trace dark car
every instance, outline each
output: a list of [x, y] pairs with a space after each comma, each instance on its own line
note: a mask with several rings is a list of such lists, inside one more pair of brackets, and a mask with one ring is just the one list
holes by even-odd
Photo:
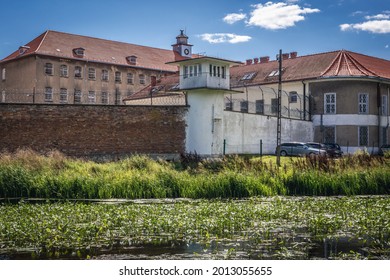
[[384, 153], [389, 153], [390, 151], [390, 144], [385, 144], [381, 146], [379, 150], [379, 155], [383, 156], [386, 154]]
[[[322, 149], [310, 147], [305, 143], [301, 142], [289, 142], [285, 143], [280, 144], [280, 155], [283, 156], [293, 156], [314, 155], [320, 155], [318, 154], [325, 155], [326, 151]], [[275, 154], [277, 154], [277, 150], [276, 148]]]
[[334, 143], [312, 143], [307, 143], [307, 145], [314, 147], [321, 147], [321, 149], [325, 149], [329, 157], [335, 157], [333, 158], [341, 157], [343, 156], [343, 152], [338, 144]]

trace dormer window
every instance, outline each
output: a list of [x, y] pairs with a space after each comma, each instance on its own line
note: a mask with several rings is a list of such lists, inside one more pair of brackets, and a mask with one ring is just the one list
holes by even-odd
[[84, 48], [77, 48], [73, 49], [73, 52], [75, 56], [82, 57], [84, 56], [85, 50]]
[[250, 72], [245, 74], [244, 74], [241, 79], [242, 80], [251, 80], [256, 76], [257, 72]]
[[133, 55], [131, 56], [127, 56], [126, 59], [128, 63], [132, 65], [136, 65], [137, 63], [137, 56]]
[[22, 55], [27, 52], [30, 48], [29, 46], [20, 46], [19, 49], [19, 55]]
[[[267, 76], [270, 77], [275, 77], [280, 75], [280, 74], [279, 70], [274, 70]], [[282, 74], [284, 71], [284, 67], [282, 70]]]

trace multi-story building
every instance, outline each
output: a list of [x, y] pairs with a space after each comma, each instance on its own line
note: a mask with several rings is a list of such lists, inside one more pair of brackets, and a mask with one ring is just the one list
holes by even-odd
[[54, 31], [47, 31], [30, 42], [0, 61], [1, 78], [0, 83], [0, 102], [40, 103], [87, 104], [123, 104], [122, 99], [132, 95], [151, 84], [155, 84], [157, 80], [166, 75], [177, 72], [177, 67], [165, 63], [167, 62], [191, 56], [191, 46], [187, 41], [188, 37], [181, 32], [171, 50], [155, 48], [65, 33]]

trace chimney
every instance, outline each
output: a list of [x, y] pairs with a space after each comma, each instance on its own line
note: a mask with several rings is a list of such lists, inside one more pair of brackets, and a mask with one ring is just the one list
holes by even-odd
[[260, 57], [260, 63], [265, 63], [269, 62], [270, 57], [268, 56], [264, 56], [266, 57]]
[[246, 61], [246, 65], [251, 65], [252, 63], [252, 59], [247, 59]]
[[290, 54], [290, 58], [293, 59], [297, 57], [297, 52], [291, 52]]
[[289, 59], [289, 53], [286, 53], [282, 54], [282, 59], [285, 60]]
[[254, 64], [258, 64], [259, 63], [259, 59], [258, 58], [254, 58], [254, 60], [253, 58]]

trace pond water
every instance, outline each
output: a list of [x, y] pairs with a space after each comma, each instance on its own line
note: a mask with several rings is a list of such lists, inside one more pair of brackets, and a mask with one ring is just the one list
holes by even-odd
[[238, 260], [251, 259], [390, 259], [390, 197], [343, 197], [323, 198], [290, 197], [258, 198], [242, 201], [145, 201], [113, 203], [90, 203], [71, 202], [7, 204], [0, 205], [0, 259], [109, 259], [116, 260], [139, 259], [145, 260], [168, 259], [234, 259]]

